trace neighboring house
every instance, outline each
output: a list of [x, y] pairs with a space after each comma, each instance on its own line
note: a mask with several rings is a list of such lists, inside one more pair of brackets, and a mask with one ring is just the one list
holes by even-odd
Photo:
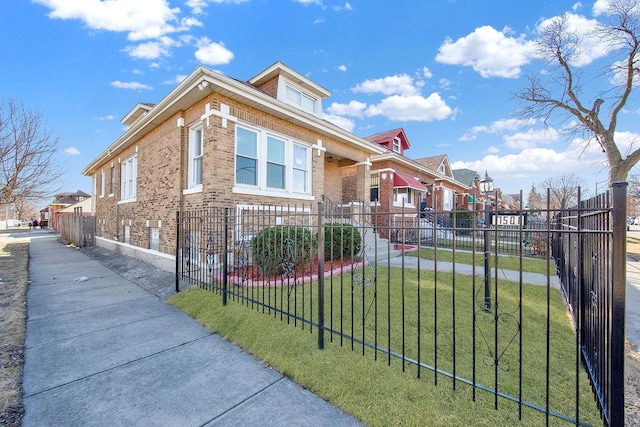
[[56, 230], [60, 230], [59, 226], [60, 222], [60, 218], [66, 216], [89, 216], [93, 215], [93, 202], [92, 197], [87, 197], [80, 201], [73, 204], [67, 206], [54, 212], [51, 216], [49, 222], [49, 227]]
[[452, 171], [455, 179], [464, 184], [469, 188], [469, 192], [467, 195], [467, 200], [461, 200], [462, 205], [472, 210], [474, 209], [473, 204], [475, 200], [475, 210], [484, 210], [484, 205], [485, 195], [480, 192], [479, 185], [482, 178], [478, 172], [470, 169], [456, 169]]
[[49, 228], [53, 228], [57, 230], [55, 218], [57, 212], [69, 206], [82, 201], [91, 199], [91, 195], [79, 190], [74, 193], [68, 192], [56, 194], [53, 201], [44, 209], [40, 211], [40, 221], [43, 221]]
[[369, 171], [372, 156], [384, 153], [384, 148], [358, 137], [323, 119], [322, 101], [331, 93], [279, 61], [246, 82], [234, 79], [200, 65], [165, 97], [156, 104], [137, 104], [122, 120], [130, 128], [81, 171], [84, 175], [93, 177], [97, 244], [122, 250], [171, 269], [175, 258], [176, 212], [180, 210], [203, 209], [222, 206], [235, 208], [237, 212], [255, 207], [312, 205], [325, 197], [339, 204], [368, 199], [370, 191]]
[[[421, 212], [431, 209], [443, 211], [450, 211], [456, 208], [456, 194], [467, 194], [471, 189], [462, 183], [455, 180], [451, 173], [446, 156], [440, 159], [440, 164], [433, 168], [430, 163], [426, 165], [420, 161], [425, 159], [414, 160], [407, 157], [406, 152], [411, 147], [406, 134], [402, 128], [398, 128], [365, 137], [366, 140], [373, 142], [385, 148], [385, 152], [371, 157], [372, 166], [370, 176], [370, 201], [372, 212], [391, 212], [394, 224], [386, 224], [386, 216], [377, 217], [373, 215], [372, 222], [381, 228], [382, 235], [386, 238], [385, 226], [396, 227], [413, 223]], [[443, 163], [447, 165], [440, 170], [436, 167]]]
[[403, 208], [415, 211], [429, 209], [448, 211], [455, 209], [463, 199], [462, 195], [468, 195], [474, 188], [456, 180], [453, 175], [446, 155], [417, 159], [410, 159], [405, 153], [411, 146], [402, 127], [365, 137], [369, 141], [374, 142], [386, 149], [385, 153], [372, 156], [371, 189], [370, 201], [384, 212], [399, 212]]
[[435, 174], [433, 188], [429, 196], [426, 201], [427, 207], [440, 211], [449, 211], [454, 210], [458, 207], [469, 209], [473, 209], [473, 203], [469, 202], [473, 188], [464, 183], [457, 180], [454, 175], [447, 155], [437, 155], [439, 156], [425, 157], [414, 160], [426, 169], [431, 171]]

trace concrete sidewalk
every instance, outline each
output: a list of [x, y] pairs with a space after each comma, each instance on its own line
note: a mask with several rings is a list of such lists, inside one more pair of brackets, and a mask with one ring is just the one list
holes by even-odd
[[[521, 276], [523, 283], [544, 286], [548, 285], [556, 288], [560, 288], [560, 282], [558, 277], [554, 275], [550, 277], [542, 274], [523, 272], [522, 274], [518, 271], [498, 269], [497, 272], [492, 269], [492, 279], [496, 273], [499, 279], [511, 281], [519, 283]], [[378, 261], [379, 265], [388, 265], [394, 267], [417, 268], [434, 271], [437, 264], [434, 261], [414, 256], [398, 256], [390, 259]], [[455, 270], [457, 274], [470, 275], [474, 274], [478, 277], [484, 277], [484, 266], [474, 266], [465, 264], [455, 263]], [[438, 271], [443, 272], [453, 272], [454, 268], [454, 264], [450, 262], [438, 261], [437, 266]]]
[[23, 388], [25, 411], [23, 426], [61, 425], [68, 426], [105, 425], [148, 426], [152, 425], [195, 426], [209, 425], [276, 426], [361, 425], [358, 421], [258, 361], [244, 351], [207, 330], [185, 314], [164, 302], [163, 298], [173, 293], [174, 276], [147, 264], [98, 248], [83, 252], [60, 243], [54, 233], [38, 232], [31, 235], [29, 268], [28, 315]]

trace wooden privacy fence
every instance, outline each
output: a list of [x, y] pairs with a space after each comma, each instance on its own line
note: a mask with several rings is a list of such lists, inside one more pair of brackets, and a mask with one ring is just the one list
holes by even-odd
[[59, 232], [63, 238], [79, 247], [95, 246], [95, 234], [96, 216], [66, 215], [58, 217], [58, 222]]

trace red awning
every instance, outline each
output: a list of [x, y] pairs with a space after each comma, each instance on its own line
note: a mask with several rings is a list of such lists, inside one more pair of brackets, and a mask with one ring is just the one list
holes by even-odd
[[401, 187], [409, 187], [416, 190], [424, 192], [428, 192], [428, 189], [423, 184], [413, 177], [409, 175], [402, 173], [398, 172], [394, 172], [394, 188]]

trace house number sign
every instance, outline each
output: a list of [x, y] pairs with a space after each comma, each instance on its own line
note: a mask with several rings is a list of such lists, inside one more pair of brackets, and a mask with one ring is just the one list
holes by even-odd
[[519, 226], [522, 224], [524, 215], [519, 214], [515, 213], [513, 214], [500, 214], [492, 215], [492, 225], [501, 226]]

